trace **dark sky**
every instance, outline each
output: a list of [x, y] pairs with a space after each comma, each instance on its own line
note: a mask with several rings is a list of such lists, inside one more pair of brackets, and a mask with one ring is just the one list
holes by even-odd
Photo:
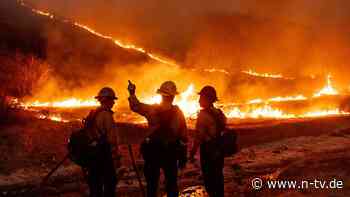
[[210, 13], [219, 13], [223, 14], [240, 13], [246, 14], [257, 17], [268, 18], [277, 18], [283, 20], [287, 20], [310, 25], [318, 25], [320, 22], [325, 23], [345, 23], [350, 15], [348, 11], [350, 7], [350, 2], [346, 0], [319, 0], [315, 1], [305, 0], [224, 0], [217, 1], [199, 0], [129, 0], [33, 0], [32, 0], [26, 0], [42, 8], [46, 8], [68, 17], [88, 18], [95, 17], [100, 18], [105, 16], [104, 20], [111, 20], [133, 23], [137, 23], [141, 21], [150, 21], [157, 22], [172, 19], [180, 20], [185, 19], [190, 20], [199, 15], [204, 15]]
[[310, 74], [321, 72], [342, 73], [348, 69], [347, 58], [350, 52], [350, 31], [349, 27], [350, 23], [350, 1], [344, 0], [225, 0], [218, 1], [198, 0], [76, 0], [26, 0], [38, 8], [50, 10], [58, 15], [73, 19], [96, 29], [100, 32], [111, 35], [127, 42], [136, 44], [156, 53], [169, 57], [183, 64], [207, 67], [216, 67], [236, 69], [241, 69], [247, 65], [261, 71], [292, 72], [300, 72]]

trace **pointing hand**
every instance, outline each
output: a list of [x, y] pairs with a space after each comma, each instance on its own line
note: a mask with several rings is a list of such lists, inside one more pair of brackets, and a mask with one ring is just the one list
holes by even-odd
[[133, 84], [129, 79], [128, 82], [128, 90], [130, 95], [134, 95], [135, 94], [136, 86], [137, 85]]

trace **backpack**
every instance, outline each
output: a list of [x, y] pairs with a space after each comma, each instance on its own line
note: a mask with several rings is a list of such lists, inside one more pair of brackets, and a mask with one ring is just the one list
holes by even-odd
[[237, 135], [235, 131], [230, 129], [226, 129], [224, 133], [220, 136], [219, 141], [220, 146], [222, 151], [223, 156], [225, 157], [229, 157], [233, 155], [238, 152], [237, 137]]
[[210, 110], [206, 110], [214, 119], [218, 129], [217, 134], [213, 139], [223, 157], [229, 157], [238, 152], [237, 137], [237, 136], [236, 132], [232, 129], [227, 128], [223, 120], [224, 115], [222, 111], [220, 109], [220, 113], [218, 116], [214, 111]]
[[97, 156], [97, 150], [92, 146], [89, 145], [97, 139], [91, 139], [88, 134], [88, 130], [93, 128], [93, 125], [96, 117], [99, 111], [100, 110], [92, 110], [86, 118], [82, 120], [83, 126], [79, 129], [77, 130], [72, 132], [69, 138], [67, 146], [69, 157], [70, 160], [74, 163], [82, 167], [86, 167], [90, 166], [91, 161]]

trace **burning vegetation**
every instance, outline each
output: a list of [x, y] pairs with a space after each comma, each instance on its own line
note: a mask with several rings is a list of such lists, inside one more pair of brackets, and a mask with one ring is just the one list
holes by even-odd
[[[335, 72], [326, 65], [314, 72], [309, 67], [315, 61], [299, 60], [294, 62], [290, 59], [286, 60], [289, 71], [296, 68], [295, 64], [304, 63], [308, 68], [295, 72], [283, 72], [282, 66], [275, 66], [283, 62], [279, 56], [275, 62], [273, 50], [268, 49], [262, 53], [259, 47], [251, 43], [263, 40], [264, 36], [254, 34], [250, 40], [250, 33], [241, 33], [252, 27], [242, 22], [233, 32], [241, 32], [240, 38], [247, 42], [247, 46], [243, 44], [239, 50], [231, 46], [236, 40], [228, 40], [229, 44], [216, 41], [233, 36], [221, 27], [225, 26], [227, 17], [214, 16], [215, 19], [226, 19], [214, 29], [212, 19], [206, 21], [202, 28], [207, 31], [193, 33], [193, 42], [184, 56], [174, 58], [168, 53], [153, 53], [150, 46], [131, 44], [115, 38], [114, 34], [103, 33], [93, 26], [59, 16], [31, 5], [24, 0], [17, 0], [16, 8], [25, 16], [32, 17], [33, 26], [29, 25], [16, 29], [15, 37], [21, 37], [18, 46], [25, 45], [25, 50], [13, 52], [11, 47], [0, 48], [0, 76], [0, 118], [10, 117], [8, 111], [30, 117], [15, 119], [22, 121], [19, 126], [8, 127], [0, 124], [5, 133], [0, 135], [0, 139], [10, 136], [13, 129], [20, 138], [22, 144], [15, 147], [24, 151], [28, 160], [39, 151], [40, 157], [35, 165], [42, 160], [51, 164], [64, 153], [63, 147], [72, 129], [78, 128], [79, 124], [89, 111], [100, 105], [93, 97], [101, 87], [110, 86], [117, 90], [119, 99], [115, 110], [115, 118], [121, 128], [128, 136], [122, 138], [123, 143], [137, 144], [143, 136], [145, 119], [141, 118], [130, 111], [127, 101], [126, 84], [129, 79], [137, 83], [139, 100], [149, 104], [157, 104], [161, 102], [161, 96], [155, 93], [162, 81], [169, 80], [175, 81], [180, 91], [174, 102], [184, 113], [192, 136], [194, 123], [200, 110], [198, 90], [205, 85], [209, 84], [217, 88], [219, 97], [216, 107], [220, 108], [228, 118], [229, 127], [237, 129], [240, 138], [239, 144], [245, 149], [234, 159], [230, 158], [230, 169], [234, 167], [235, 162], [241, 162], [248, 172], [241, 177], [230, 174], [230, 179], [250, 178], [252, 169], [258, 175], [265, 174], [270, 179], [275, 179], [284, 174], [285, 162], [275, 159], [283, 152], [288, 152], [287, 159], [294, 160], [314, 153], [308, 149], [320, 139], [325, 146], [332, 143], [332, 151], [337, 152], [349, 147], [348, 141], [338, 136], [347, 137], [350, 117], [350, 94], [349, 81], [338, 74], [345, 69], [339, 65], [341, 71]], [[268, 164], [256, 159], [255, 151], [262, 159], [266, 154], [272, 161]], [[258, 165], [279, 167], [276, 169], [262, 172], [258, 170], [264, 168]], [[130, 171], [124, 180], [126, 184], [135, 178]], [[48, 146], [51, 152], [44, 152], [46, 145], [41, 141], [54, 140]], [[238, 54], [243, 59], [226, 59], [231, 53]], [[264, 151], [259, 151], [255, 144], [267, 144]], [[301, 150], [292, 148], [294, 141], [302, 144]], [[221, 62], [220, 50], [228, 50]], [[0, 143], [0, 151], [12, 146]], [[1, 155], [0, 160], [18, 162]], [[275, 29], [267, 32], [268, 36], [275, 36]], [[299, 136], [316, 136], [326, 134], [317, 138], [304, 138]], [[8, 39], [4, 45], [12, 45], [13, 39]], [[219, 49], [210, 50], [213, 43], [218, 45]], [[11, 31], [12, 25], [4, 23], [5, 27]], [[292, 50], [291, 54], [298, 57], [299, 52]], [[296, 35], [288, 35], [292, 38], [303, 40]], [[280, 142], [278, 140], [293, 137], [293, 139]], [[258, 58], [252, 58], [249, 54], [257, 54]], [[224, 33], [223, 38], [217, 38], [219, 33]], [[9, 168], [0, 164], [0, 170]], [[43, 137], [39, 137], [41, 131], [45, 131]], [[187, 173], [192, 175], [194, 170], [190, 169]], [[240, 22], [240, 18], [229, 16], [236, 20]], [[292, 34], [300, 30], [293, 28]], [[244, 18], [250, 22], [256, 20]], [[40, 48], [37, 52], [31, 48]], [[271, 23], [264, 21], [264, 25]], [[282, 43], [287, 45], [295, 43]], [[17, 17], [16, 22], [22, 17]], [[243, 51], [248, 50], [248, 55]], [[6, 34], [6, 38], [12, 37]], [[269, 57], [260, 58], [265, 55]]]
[[[230, 119], [244, 119], [271, 118], [282, 119], [315, 117], [332, 115], [345, 115], [349, 113], [340, 108], [340, 101], [336, 101], [332, 105], [328, 106], [324, 104], [319, 105], [318, 97], [321, 101], [323, 97], [332, 96], [336, 97], [341, 95], [337, 89], [333, 87], [331, 75], [328, 73], [325, 86], [320, 90], [314, 90], [313, 96], [307, 96], [300, 93], [294, 96], [290, 95], [259, 98], [253, 98], [241, 102], [237, 102], [236, 98], [225, 95], [225, 90], [221, 95], [221, 99], [218, 105]], [[57, 121], [69, 121], [62, 118], [60, 114], [51, 115], [40, 113], [42, 109], [65, 109], [88, 108], [95, 107], [99, 104], [93, 99], [85, 99], [89, 97], [92, 98], [92, 94], [82, 97], [75, 94], [74, 97], [70, 97], [56, 100], [55, 97], [50, 96], [50, 102], [46, 101], [41, 98], [42, 93], [25, 99], [17, 103], [23, 108], [29, 110], [38, 110], [38, 118], [48, 118]], [[86, 31], [100, 38], [108, 40], [112, 42], [117, 46], [126, 49], [131, 49], [144, 54], [155, 61], [165, 65], [172, 70], [177, 70], [180, 66], [174, 63], [149, 52], [144, 49], [131, 44], [125, 44], [109, 35], [105, 35], [83, 24], [65, 19], [63, 20], [48, 12], [29, 7], [24, 1], [19, 1], [20, 5], [28, 8], [33, 12], [41, 16], [47, 17], [51, 20], [61, 20], [66, 23]], [[187, 79], [182, 83], [185, 89], [176, 100], [175, 102], [184, 112], [186, 118], [195, 118], [200, 108], [198, 104], [198, 96], [196, 90], [205, 83], [198, 74], [194, 74], [193, 79], [199, 79], [200, 82], [186, 84]], [[277, 80], [298, 81], [298, 77], [286, 77], [281, 74], [259, 73], [251, 69], [240, 71], [254, 80], [264, 79], [269, 80]], [[231, 72], [224, 69], [215, 68], [203, 69], [204, 73], [212, 74], [221, 73], [225, 75], [229, 79], [234, 77]], [[147, 103], [160, 103], [160, 96], [152, 96], [153, 92], [142, 92], [143, 98]], [[300, 110], [294, 110], [293, 102], [304, 103], [312, 103], [315, 101], [316, 105], [304, 104], [299, 105]], [[179, 78], [186, 69], [179, 72], [181, 73], [175, 75], [171, 74], [167, 77], [174, 77]], [[226, 85], [226, 89], [230, 88], [231, 85]], [[157, 83], [150, 85], [156, 87]], [[222, 86], [221, 82], [217, 85]], [[91, 93], [96, 91], [87, 91]], [[161, 68], [166, 69], [162, 65]], [[96, 86], [100, 83], [96, 82]], [[125, 106], [125, 103], [120, 104]]]
[[[302, 118], [329, 116], [340, 115], [347, 115], [350, 113], [341, 109], [340, 108], [340, 103], [336, 103], [330, 106], [322, 105], [318, 108], [317, 104], [308, 111], [306, 110], [302, 113], [298, 113], [288, 112], [288, 109], [284, 110], [285, 107], [279, 108], [278, 105], [284, 105], [288, 107], [288, 104], [295, 102], [303, 103], [311, 102], [311, 103], [328, 96], [340, 96], [339, 92], [332, 86], [331, 78], [328, 74], [325, 85], [321, 90], [315, 92], [312, 97], [307, 97], [303, 95], [281, 97], [281, 96], [266, 99], [258, 98], [247, 101], [244, 103], [233, 103], [219, 102], [217, 105], [222, 108], [227, 117], [235, 119], [245, 119], [272, 118], [279, 119]], [[41, 102], [37, 100], [33, 102], [19, 103], [20, 106], [26, 109], [55, 108], [63, 108], [68, 109], [92, 107], [98, 106], [97, 100], [91, 99], [87, 99], [87, 100], [76, 98], [72, 98], [60, 101], [46, 102]], [[175, 103], [177, 105], [181, 108], [187, 118], [195, 118], [200, 109], [198, 102], [199, 97], [193, 84], [190, 84], [185, 91], [184, 91], [176, 98]], [[142, 99], [149, 104], [156, 104], [161, 102], [161, 95], [156, 95], [154, 96], [149, 96]], [[48, 118], [56, 121], [61, 119], [54, 116]], [[268, 77], [268, 74], [263, 74], [258, 76]], [[43, 118], [46, 116], [40, 113], [39, 117]], [[255, 77], [258, 73], [253, 73]], [[272, 79], [276, 77], [272, 75]]]

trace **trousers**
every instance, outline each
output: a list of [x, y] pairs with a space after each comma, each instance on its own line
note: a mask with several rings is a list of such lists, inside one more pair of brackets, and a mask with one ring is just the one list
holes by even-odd
[[206, 142], [205, 142], [200, 145], [200, 160], [202, 173], [204, 180], [204, 185], [209, 196], [212, 197], [223, 197], [224, 195], [224, 179], [223, 172], [224, 162], [224, 158], [222, 154], [220, 154], [220, 152], [215, 144], [216, 143]]
[[142, 151], [145, 163], [144, 164], [144, 175], [146, 179], [147, 185], [147, 197], [157, 197], [158, 188], [159, 186], [160, 170], [162, 169], [164, 173], [165, 179], [166, 192], [168, 197], [178, 197], [179, 191], [177, 183], [178, 165], [178, 160], [175, 155], [176, 150], [172, 147], [166, 147], [161, 145], [157, 143], [152, 143], [144, 147]]
[[115, 189], [117, 182], [117, 178], [113, 160], [112, 155], [111, 148], [109, 144], [98, 144], [96, 147], [97, 154], [95, 159], [94, 157], [90, 165], [87, 169], [87, 180], [90, 192], [90, 197], [115, 197]]

